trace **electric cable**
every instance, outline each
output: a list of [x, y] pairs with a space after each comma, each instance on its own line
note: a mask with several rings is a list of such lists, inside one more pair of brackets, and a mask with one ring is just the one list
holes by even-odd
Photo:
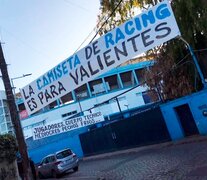
[[87, 9], [84, 7], [80, 5], [70, 1], [66, 0], [64, 0], [66, 3], [71, 4], [71, 5], [79, 8], [87, 12], [90, 10], [88, 9]]
[[[125, 91], [121, 93], [106, 100], [98, 104], [97, 105], [87, 109], [82, 112], [88, 111], [90, 111], [95, 108], [96, 108], [101, 105], [103, 105], [116, 98], [118, 98], [118, 97], [131, 91], [134, 89], [135, 89], [140, 86], [142, 86], [146, 84], [147, 80], [145, 80], [145, 81]], [[164, 75], [169, 73], [173, 70], [183, 65], [184, 64], [185, 64], [189, 61], [185, 62], [183, 62], [186, 58], [191, 54], [189, 53], [187, 54], [171, 68], [166, 70], [162, 72], [160, 72], [156, 74], [151, 78], [149, 80], [153, 79], [160, 76], [160, 75]], [[79, 115], [81, 112], [79, 112], [73, 116], [72, 116], [67, 119], [70, 119]], [[182, 61], [183, 63], [181, 63]]]
[[[114, 8], [112, 12], [103, 23], [100, 28], [99, 28], [94, 36], [90, 41], [89, 44], [94, 40], [100, 31], [107, 22], [115, 12], [116, 10], [119, 6], [123, 0], [120, 0], [116, 7]], [[101, 23], [102, 19], [103, 21], [105, 17], [102, 17], [102, 18], [93, 29], [89, 34], [80, 45], [76, 50], [74, 53], [75, 54], [86, 41], [90, 36], [96, 28], [99, 23]]]
[[194, 52], [198, 52], [207, 51], [207, 48], [203, 48], [205, 49], [194, 50]]
[[91, 43], [96, 37], [100, 31], [107, 22], [112, 16], [115, 12], [116, 10], [119, 6], [123, 0], [120, 0], [119, 2], [113, 10], [112, 12], [101, 26], [96, 33], [90, 42]]

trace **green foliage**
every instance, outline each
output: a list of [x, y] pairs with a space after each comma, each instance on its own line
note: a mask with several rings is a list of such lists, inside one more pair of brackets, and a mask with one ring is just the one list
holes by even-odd
[[[152, 68], [152, 72], [162, 72], [166, 69], [171, 70], [173, 65], [174, 67], [178, 62], [179, 64], [174, 70], [162, 77], [157, 77], [157, 81], [162, 82], [162, 88], [159, 90], [163, 92], [163, 99], [172, 99], [187, 95], [202, 88], [201, 82], [196, 69], [193, 63], [192, 58], [190, 55], [184, 59], [182, 58], [189, 54], [189, 49], [186, 49], [185, 44], [181, 41], [176, 39], [168, 42], [163, 46], [161, 51], [155, 54], [156, 60], [156, 67]], [[182, 37], [196, 50], [206, 48], [207, 44], [207, 4], [201, 1], [195, 0], [173, 0], [171, 4], [175, 15], [176, 20], [180, 29]], [[155, 87], [148, 81], [147, 85], [153, 89]], [[198, 57], [200, 64], [206, 60]], [[164, 64], [169, 64], [163, 68]], [[146, 76], [150, 74], [148, 72]], [[183, 59], [181, 63], [179, 62]]]
[[[207, 4], [206, 0], [172, 0], [171, 6], [172, 6], [176, 19], [182, 35], [188, 42], [194, 46], [202, 41], [206, 41], [207, 34]], [[102, 25], [105, 19], [111, 15], [111, 17], [103, 28], [100, 32], [101, 35], [126, 21], [134, 15], [137, 9], [142, 10], [148, 9], [149, 7], [153, 6], [162, 1], [163, 0], [122, 0], [120, 4], [120, 0], [100, 0], [101, 8], [100, 6], [101, 12], [98, 17], [100, 22], [97, 27], [98, 29]], [[119, 5], [115, 12], [113, 12], [118, 4]]]
[[[101, 0], [101, 8], [100, 6], [101, 11], [100, 16], [99, 14], [98, 19], [100, 23], [98, 23], [97, 28], [100, 29], [99, 34], [102, 35], [114, 28], [114, 27], [119, 25], [126, 21], [128, 19], [132, 17], [135, 13], [134, 8], [139, 7], [139, 3], [136, 2], [138, 1], [126, 0], [122, 1], [122, 3], [120, 3], [120, 0], [110, 0], [112, 1], [106, 0]], [[102, 25], [104, 21], [106, 21], [107, 19], [107, 23], [102, 27]], [[115, 8], [117, 10], [114, 12]], [[111, 17], [108, 19], [109, 15]], [[103, 28], [101, 29], [99, 28], [101, 27]]]
[[15, 137], [10, 134], [6, 134], [4, 135], [0, 135], [0, 161], [6, 161], [10, 163], [14, 161], [16, 159], [17, 147]]
[[[185, 44], [177, 39], [166, 42], [166, 43], [147, 52], [146, 54], [154, 57], [155, 61], [154, 67], [149, 71], [145, 73], [147, 84], [150, 89], [155, 89], [159, 88], [160, 92], [162, 93], [163, 99], [171, 99], [186, 95], [190, 93], [198, 90], [202, 87], [194, 65], [193, 65], [191, 56], [188, 56], [182, 60], [182, 64], [181, 64], [175, 69], [171, 70], [179, 61], [189, 53], [188, 49], [186, 49]], [[195, 50], [207, 48], [207, 0], [171, 0], [171, 5], [182, 36]], [[100, 32], [101, 35], [119, 25], [128, 19], [135, 14], [135, 9], [144, 10], [162, 1], [163, 0], [123, 0], [120, 5], [112, 16], [107, 22]], [[120, 1], [121, 0], [101, 0], [101, 13], [99, 16], [99, 20], [102, 20], [101, 17], [108, 17], [113, 11], [113, 10]], [[206, 61], [206, 56], [199, 54], [197, 54], [199, 58], [199, 63], [203, 65]], [[165, 72], [166, 70], [171, 71], [164, 75], [156, 76], [161, 72]], [[101, 25], [101, 22], [98, 26], [98, 29]], [[207, 69], [207, 65], [204, 71], [204, 73]]]
[[183, 0], [175, 0], [173, 1], [172, 2], [172, 7], [179, 27], [182, 35], [184, 39], [191, 44], [194, 48], [198, 48], [206, 43], [207, 34], [207, 4], [205, 1], [197, 0], [187, 0], [189, 1]]
[[[113, 0], [100, 0], [101, 8], [100, 6], [101, 11], [100, 16], [99, 14], [98, 19], [100, 23], [98, 23], [97, 28], [100, 29], [99, 34], [102, 35], [107, 32], [114, 28], [116, 26], [118, 26], [123, 23], [127, 20], [131, 18], [138, 13], [137, 9], [146, 9], [153, 5], [157, 4], [160, 1], [158, 0]], [[107, 21], [107, 22], [101, 30], [100, 28], [103, 23], [110, 15], [110, 17]], [[114, 12], [115, 8], [117, 10]]]

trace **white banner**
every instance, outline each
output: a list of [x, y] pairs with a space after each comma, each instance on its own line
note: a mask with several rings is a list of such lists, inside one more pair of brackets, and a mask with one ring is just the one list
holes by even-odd
[[42, 126], [35, 127], [32, 129], [33, 139], [34, 140], [40, 139], [55, 135], [66, 132], [70, 131], [83, 127], [91, 125], [104, 121], [104, 118], [101, 112], [95, 112], [97, 113], [92, 113], [87, 115], [62, 121], [60, 122], [52, 123]]
[[166, 0], [137, 16], [127, 21], [123, 24], [104, 35], [59, 64], [55, 67], [22, 89], [21, 92], [26, 109], [29, 115], [35, 112], [59, 98], [84, 84], [89, 81], [130, 59], [167, 41], [175, 37], [181, 35], [175, 19], [169, 2]]

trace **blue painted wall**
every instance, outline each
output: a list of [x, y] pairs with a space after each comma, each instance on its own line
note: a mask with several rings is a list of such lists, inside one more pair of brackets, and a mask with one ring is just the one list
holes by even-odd
[[203, 135], [207, 135], [207, 117], [203, 116], [203, 111], [207, 109], [207, 90], [203, 90], [203, 91], [198, 92], [175, 100], [164, 104], [160, 106], [169, 132], [172, 139], [173, 140], [183, 139], [184, 135], [183, 130], [174, 108], [181, 105], [188, 104], [192, 113], [194, 119], [200, 134]]
[[198, 128], [200, 134], [203, 135], [207, 135], [207, 117], [204, 116], [203, 113], [204, 110], [207, 110], [207, 89], [205, 92], [204, 90], [201, 94], [200, 93], [198, 97], [194, 96], [192, 98], [189, 102], [189, 105], [192, 111], [192, 113], [196, 122], [196, 124]]
[[82, 128], [77, 130], [71, 131], [57, 135], [52, 136], [38, 140], [33, 141], [33, 139], [31, 138], [26, 141], [27, 142], [29, 157], [33, 158], [32, 159], [35, 163], [39, 163], [42, 159], [44, 157], [48, 155], [56, 152], [65, 148], [69, 148], [72, 149], [73, 152], [76, 153], [79, 158], [83, 157], [83, 153], [79, 137], [79, 133], [80, 134], [87, 131], [87, 129], [86, 128]]
[[168, 103], [168, 105], [162, 105], [161, 108], [162, 113], [165, 120], [166, 124], [167, 127], [172, 140], [176, 140], [184, 138], [184, 134], [180, 123], [177, 119], [177, 115], [175, 113], [173, 107], [175, 106], [171, 105], [171, 107]]

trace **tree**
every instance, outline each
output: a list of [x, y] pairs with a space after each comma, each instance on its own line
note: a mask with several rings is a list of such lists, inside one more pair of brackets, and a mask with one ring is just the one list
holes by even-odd
[[[107, 32], [114, 28], [114, 27], [118, 26], [123, 23], [127, 20], [131, 18], [139, 12], [140, 12], [141, 9], [147, 9], [153, 5], [157, 4], [160, 1], [158, 0], [100, 0], [100, 4], [101, 6], [100, 8], [101, 12], [98, 16], [98, 22], [99, 22], [97, 26], [98, 30], [100, 28], [105, 20], [107, 20], [107, 23], [99, 30], [99, 34], [102, 35]], [[111, 17], [108, 19], [109, 15]]]
[[[192, 57], [188, 55], [188, 51], [185, 47], [185, 45], [183, 42], [176, 40], [172, 40], [164, 45], [160, 53], [155, 53], [156, 61], [154, 66], [150, 71], [145, 74], [146, 77], [151, 76], [157, 72], [163, 72], [167, 69], [172, 69], [163, 75], [160, 76], [156, 76], [156, 80], [152, 81], [150, 78], [146, 78], [148, 86], [151, 88], [155, 87], [154, 81], [158, 84], [163, 84], [159, 88], [163, 95], [164, 100], [172, 99], [180, 97], [201, 89], [202, 87], [199, 77], [196, 70], [195, 66], [192, 61]], [[194, 0], [184, 1], [186, 0], [173, 0], [172, 3], [172, 7], [179, 27], [182, 35], [187, 42], [195, 49], [201, 49], [206, 47], [207, 41], [207, 36], [206, 32], [207, 28], [207, 8], [206, 3], [202, 3], [198, 1]], [[201, 65], [203, 60], [200, 56], [200, 63]], [[183, 59], [184, 55], [187, 57]], [[179, 64], [176, 66], [177, 62]], [[172, 70], [173, 65], [174, 67]]]
[[[190, 93], [201, 89], [201, 84], [198, 75], [192, 62], [191, 56], [188, 55], [188, 51], [186, 48], [184, 43], [176, 39], [163, 44], [163, 45], [147, 52], [146, 51], [146, 55], [150, 55], [154, 57], [155, 61], [154, 66], [150, 70], [145, 72], [146, 82], [150, 89], [158, 89], [161, 93], [164, 100], [171, 99], [186, 95]], [[183, 38], [195, 49], [201, 49], [206, 47], [207, 41], [207, 2], [204, 0], [199, 1], [197, 0], [171, 0], [171, 4], [179, 27]], [[136, 9], [141, 10], [147, 9], [152, 6], [160, 2], [161, 0], [121, 0], [121, 4], [119, 0], [101, 0], [101, 13], [99, 16], [99, 20], [106, 19], [106, 17], [112, 14], [111, 18], [107, 22], [105, 26], [101, 29], [100, 34], [102, 34], [110, 30], [114, 27], [122, 23], [136, 13]], [[199, 63], [206, 65], [203, 60], [207, 56], [201, 56], [201, 54], [197, 54], [199, 58]], [[119, 2], [120, 4], [115, 12], [113, 10], [118, 4]], [[98, 28], [101, 28], [101, 23], [99, 23]], [[183, 60], [180, 62], [181, 58]], [[176, 64], [179, 62], [178, 66]]]

